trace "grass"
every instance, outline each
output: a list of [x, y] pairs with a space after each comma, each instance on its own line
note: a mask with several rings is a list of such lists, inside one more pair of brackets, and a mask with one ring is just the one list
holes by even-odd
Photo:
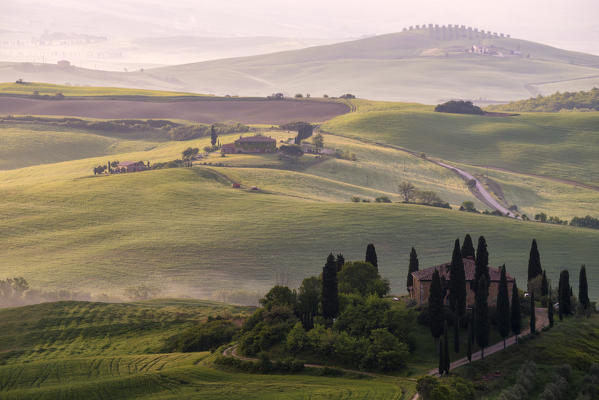
[[[447, 160], [472, 165], [500, 167], [517, 172], [543, 175], [598, 185], [599, 166], [595, 161], [598, 156], [596, 149], [599, 145], [597, 131], [599, 124], [599, 112], [579, 113], [526, 113], [513, 117], [488, 117], [434, 113], [432, 107], [417, 109], [397, 105], [384, 107], [382, 111], [369, 111], [353, 113], [338, 117], [324, 124], [323, 128], [328, 131], [403, 147]], [[370, 109], [377, 106], [370, 104]]]
[[524, 340], [518, 345], [510, 347], [504, 351], [496, 353], [470, 365], [457, 369], [454, 373], [480, 382], [482, 375], [499, 372], [501, 376], [485, 383], [488, 389], [481, 395], [488, 399], [497, 399], [501, 391], [515, 383], [520, 366], [527, 360], [532, 360], [538, 365], [537, 382], [537, 387], [530, 395], [530, 399], [536, 399], [546, 384], [550, 382], [555, 367], [564, 364], [568, 364], [574, 369], [570, 387], [569, 398], [575, 398], [582, 383], [582, 378], [588, 371], [590, 365], [599, 359], [599, 347], [597, 340], [599, 333], [599, 317], [595, 316], [588, 318], [569, 317], [562, 322], [556, 321], [555, 327], [547, 331], [543, 331], [533, 339]]
[[58, 93], [62, 93], [64, 96], [85, 97], [123, 96], [158, 97], [203, 96], [198, 94], [182, 92], [153, 90], [124, 88], [116, 87], [71, 86], [36, 82], [28, 82], [20, 84], [12, 82], [10, 83], [0, 83], [0, 94], [16, 94], [31, 95], [36, 91], [41, 95], [48, 95], [53, 96]]
[[207, 352], [162, 354], [158, 352], [162, 339], [211, 315], [247, 315], [250, 309], [217, 303], [192, 300], [156, 300], [147, 302], [118, 304], [75, 302], [49, 303], [12, 309], [0, 309], [0, 396], [4, 399], [78, 399], [82, 398], [103, 399], [277, 399], [282, 397], [290, 399], [320, 398], [335, 399], [387, 399], [410, 398], [416, 388], [414, 382], [390, 377], [370, 379], [354, 379], [320, 376], [310, 371], [295, 375], [267, 375], [249, 374], [215, 369], [212, 362], [215, 356]]

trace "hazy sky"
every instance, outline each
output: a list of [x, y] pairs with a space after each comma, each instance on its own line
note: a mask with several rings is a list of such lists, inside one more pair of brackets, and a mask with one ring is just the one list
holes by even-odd
[[477, 0], [293, 0], [107, 0], [4, 0], [0, 17], [0, 29], [40, 32], [44, 30], [96, 34], [114, 37], [163, 36], [174, 35], [229, 36], [248, 36], [325, 37], [344, 38], [400, 31], [404, 26], [427, 23], [471, 25], [486, 30], [509, 33], [513, 36], [571, 49], [599, 54], [599, 0]]

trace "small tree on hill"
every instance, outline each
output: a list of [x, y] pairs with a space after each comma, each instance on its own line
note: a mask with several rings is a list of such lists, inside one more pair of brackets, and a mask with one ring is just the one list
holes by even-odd
[[436, 342], [443, 332], [444, 322], [445, 321], [442, 290], [440, 276], [437, 269], [433, 273], [431, 285], [429, 293], [428, 304], [428, 308], [430, 319], [430, 327], [431, 333]]
[[528, 281], [532, 280], [543, 273], [540, 259], [540, 255], [538, 249], [536, 239], [533, 239], [530, 251], [528, 269]]
[[217, 143], [218, 137], [218, 133], [217, 135], [215, 127], [213, 124], [211, 127], [211, 145], [214, 147]]
[[520, 303], [520, 299], [517, 286], [515, 280], [514, 282], [512, 290], [511, 315], [510, 321], [511, 323], [511, 328], [512, 332], [516, 335], [516, 343], [518, 340], [518, 336], [521, 332], [521, 327], [522, 321]]
[[461, 250], [462, 256], [464, 258], [470, 258], [474, 259], [475, 257], [475, 251], [474, 249], [472, 240], [470, 235], [466, 234]]
[[412, 273], [418, 271], [419, 269], [419, 261], [414, 247], [413, 246], [410, 253], [410, 257], [409, 266], [407, 280], [407, 288], [409, 288], [413, 286], [413, 278]]
[[365, 260], [365, 261], [370, 263], [378, 269], [378, 263], [377, 256], [374, 244], [371, 243], [367, 245]]
[[323, 134], [318, 133], [312, 137], [312, 143], [316, 149], [322, 149], [324, 146], [324, 139], [322, 135]]
[[583, 264], [581, 267], [579, 275], [579, 297], [578, 295], [579, 302], [583, 310], [586, 312], [590, 305], [588, 294], [588, 287], [586, 271], [586, 266]]
[[496, 303], [497, 305], [497, 324], [499, 333], [503, 339], [504, 349], [506, 348], [506, 338], [510, 332], [510, 308], [508, 291], [505, 264], [501, 269], [501, 274]]
[[401, 183], [398, 188], [399, 192], [403, 197], [405, 202], [409, 202], [413, 201], [415, 194], [416, 190], [414, 186], [409, 182], [406, 181]]
[[323, 317], [330, 321], [338, 315], [339, 309], [338, 291], [337, 270], [337, 264], [335, 258], [331, 252], [327, 258], [325, 266], [323, 267], [322, 280], [322, 297], [321, 297]]

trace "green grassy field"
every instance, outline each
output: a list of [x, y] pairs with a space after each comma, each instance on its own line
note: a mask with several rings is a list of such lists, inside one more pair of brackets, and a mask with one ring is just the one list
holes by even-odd
[[336, 399], [387, 399], [410, 398], [414, 391], [414, 382], [397, 378], [356, 379], [321, 377], [308, 371], [298, 375], [267, 375], [249, 374], [215, 369], [212, 362], [215, 356], [208, 352], [160, 354], [164, 338], [211, 315], [246, 316], [250, 308], [193, 300], [157, 300], [147, 302], [118, 304], [75, 302], [50, 303], [11, 309], [0, 309], [0, 396], [4, 399], [220, 399], [277, 399], [281, 397], [291, 399], [319, 398]]
[[116, 87], [80, 86], [71, 86], [37, 82], [28, 82], [19, 84], [13, 82], [9, 83], [0, 83], [0, 94], [17, 94], [32, 95], [35, 90], [40, 95], [48, 95], [52, 96], [58, 93], [62, 93], [65, 96], [87, 97], [110, 96], [132, 96], [155, 97], [203, 96], [201, 95], [192, 93], [168, 91], [157, 90], [135, 89]]
[[383, 106], [383, 110], [353, 113], [338, 117], [324, 124], [323, 128], [328, 131], [400, 146], [432, 156], [464, 164], [499, 167], [518, 172], [544, 175], [598, 185], [599, 164], [594, 161], [599, 158], [597, 128], [599, 124], [599, 113], [527, 113], [513, 117], [493, 117], [434, 113], [431, 108], [416, 110], [412, 108], [389, 110], [389, 106]]

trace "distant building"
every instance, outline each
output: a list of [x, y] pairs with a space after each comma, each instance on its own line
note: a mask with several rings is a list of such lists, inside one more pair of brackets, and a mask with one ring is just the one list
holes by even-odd
[[119, 162], [119, 163], [116, 168], [118, 172], [135, 172], [147, 170], [148, 168], [143, 161], [134, 162], [128, 161], [130, 162]]
[[233, 143], [225, 144], [221, 146], [221, 153], [226, 154], [244, 153], [253, 154], [273, 153], [276, 152], [276, 140], [270, 137], [255, 135], [257, 136], [241, 137]]
[[[446, 263], [440, 265], [417, 271], [412, 273], [413, 281], [413, 286], [408, 288], [411, 299], [415, 300], [418, 305], [422, 305], [427, 303], [434, 270], [438, 270], [442, 281], [445, 280], [446, 287], [449, 288], [450, 280], [450, 267], [451, 263]], [[474, 280], [475, 272], [475, 263], [473, 259], [469, 258], [463, 258], [466, 281], [467, 298], [466, 303], [469, 306], [474, 304], [474, 292], [469, 285]], [[489, 267], [490, 283], [488, 297], [488, 305], [495, 306], [497, 297], [501, 272], [499, 268]], [[507, 274], [508, 293], [510, 300], [515, 279]], [[446, 299], [447, 303], [449, 296], [449, 290]]]

